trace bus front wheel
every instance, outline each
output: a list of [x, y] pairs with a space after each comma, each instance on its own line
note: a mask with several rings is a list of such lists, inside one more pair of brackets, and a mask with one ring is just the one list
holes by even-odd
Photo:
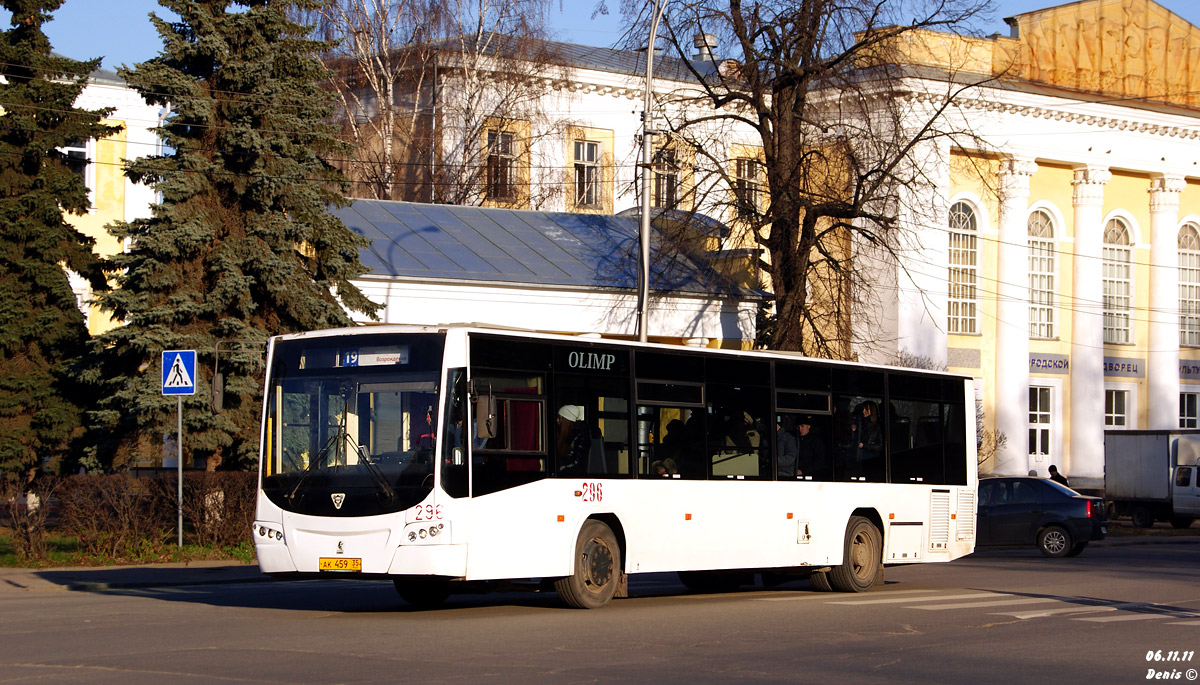
[[833, 589], [842, 592], [863, 592], [871, 588], [876, 582], [879, 573], [882, 552], [879, 531], [868, 519], [853, 515], [849, 521], [845, 538], [843, 559], [842, 563], [831, 568], [828, 574], [828, 579]]
[[571, 607], [585, 609], [599, 608], [611, 600], [616, 591], [621, 571], [621, 551], [615, 535], [607, 525], [597, 520], [587, 520], [583, 526], [576, 542], [572, 574], [555, 582], [555, 588], [560, 598]]

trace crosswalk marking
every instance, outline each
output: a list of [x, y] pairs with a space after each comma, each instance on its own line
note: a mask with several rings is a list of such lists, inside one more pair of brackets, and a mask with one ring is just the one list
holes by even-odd
[[954, 609], [971, 608], [1039, 603], [1054, 602], [1060, 602], [1055, 598], [1020, 598], [1016, 599], [999, 600], [982, 602], [968, 602], [931, 606], [915, 606], [910, 608], [929, 611], [936, 611]]
[[1000, 597], [1011, 597], [1011, 593], [991, 593], [987, 592], [981, 593], [976, 593], [952, 595], [939, 595], [922, 597], [883, 598], [879, 599], [829, 602], [830, 604], [849, 605], [864, 605], [887, 604], [910, 602], [917, 602], [962, 599], [984, 599]]
[[[821, 593], [822, 594], [792, 594], [787, 596], [765, 597], [759, 597], [753, 598], [757, 601], [794, 601], [806, 599], [827, 599], [829, 595]], [[898, 590], [894, 591], [887, 591], [881, 594], [893, 595], [906, 594], [926, 593], [935, 592], [935, 590]], [[915, 598], [909, 601], [917, 601]]]

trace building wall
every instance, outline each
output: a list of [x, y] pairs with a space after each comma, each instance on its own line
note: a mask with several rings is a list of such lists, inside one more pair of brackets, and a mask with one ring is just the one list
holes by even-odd
[[[124, 176], [124, 161], [156, 153], [158, 140], [152, 130], [158, 123], [158, 108], [147, 105], [138, 94], [110, 75], [100, 72], [101, 76], [92, 80], [77, 99], [76, 106], [86, 109], [115, 108], [104, 123], [121, 127], [120, 131], [107, 138], [87, 141], [88, 156], [91, 161], [85, 173], [90, 192], [92, 208], [83, 215], [67, 215], [67, 221], [95, 241], [94, 250], [100, 256], [107, 257], [122, 251], [125, 246], [105, 228], [111, 223], [149, 216], [154, 194], [148, 187], [132, 182]], [[72, 275], [73, 288], [88, 321], [89, 333], [96, 335], [117, 325], [109, 316], [90, 303], [91, 290], [86, 281]]]
[[[946, 335], [948, 367], [977, 377], [987, 428], [1001, 430], [1008, 438], [1008, 447], [983, 469], [1020, 475], [1032, 468], [1041, 474], [1053, 462], [1085, 488], [1103, 483], [1103, 430], [1179, 427], [1179, 393], [1200, 393], [1200, 349], [1179, 344], [1178, 230], [1200, 216], [1200, 113], [1189, 95], [1172, 88], [1191, 78], [1190, 71], [1158, 78], [1163, 105], [1147, 102], [1142, 76], [1161, 40], [1173, 41], [1171, 50], [1200, 50], [1198, 31], [1149, 0], [1094, 0], [1017, 16], [1015, 36], [995, 39], [997, 50], [1018, 57], [1020, 80], [1010, 79], [1005, 88], [984, 88], [967, 98], [964, 108], [984, 145], [952, 151], [946, 204], [967, 200], [977, 210], [977, 333]], [[1131, 290], [1130, 339], [1126, 344], [1103, 342], [1103, 233], [1108, 220], [1121, 219], [1130, 231]], [[1049, 340], [1030, 337], [1028, 218], [1037, 210], [1052, 216], [1056, 258], [1055, 334]], [[1029, 397], [1048, 389], [1050, 425], [1030, 424]], [[1105, 395], [1126, 393], [1126, 417], [1116, 425], [1106, 425]], [[1090, 49], [1105, 58], [1089, 67], [1112, 72], [1095, 78], [1076, 71], [1086, 67], [1076, 52]], [[1079, 34], [1090, 16], [1112, 29], [1100, 37]], [[1048, 428], [1047, 454], [1030, 444], [1032, 433]], [[1122, 98], [1103, 98], [1070, 89], [1084, 85]], [[1049, 44], [1046, 38], [1073, 30], [1078, 40]], [[1124, 37], [1121, 52], [1112, 47], [1113, 36]], [[977, 49], [979, 39], [963, 39]], [[1127, 23], [1114, 27], [1117, 15]]]

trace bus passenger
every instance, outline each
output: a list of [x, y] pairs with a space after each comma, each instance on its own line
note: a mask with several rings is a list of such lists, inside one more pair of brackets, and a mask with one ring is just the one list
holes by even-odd
[[791, 415], [783, 415], [776, 424], [776, 442], [778, 477], [782, 480], [792, 480], [798, 475], [797, 466], [797, 436], [793, 428], [795, 422]]
[[556, 454], [559, 472], [568, 473], [580, 472], [586, 465], [591, 448], [591, 437], [584, 421], [585, 411], [583, 406], [570, 404], [561, 406], [556, 417]]
[[825, 467], [828, 457], [825, 444], [817, 433], [813, 431], [813, 417], [805, 416], [798, 421], [797, 428], [797, 435], [796, 476], [813, 478]]

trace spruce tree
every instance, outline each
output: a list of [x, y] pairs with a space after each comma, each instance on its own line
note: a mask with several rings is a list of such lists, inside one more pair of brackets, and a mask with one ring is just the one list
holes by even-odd
[[127, 176], [162, 193], [149, 218], [109, 226], [114, 236], [131, 241], [128, 251], [114, 259], [118, 285], [99, 302], [125, 324], [99, 337], [91, 377], [106, 390], [89, 422], [96, 430], [95, 464], [109, 469], [162, 453], [164, 440], [175, 433], [175, 399], [161, 397], [160, 355], [162, 350], [197, 350], [197, 394], [184, 399], [184, 457], [204, 458], [210, 468], [250, 464], [256, 452], [261, 404], [262, 344], [223, 346], [219, 370], [225, 375], [224, 412], [212, 412], [208, 390], [218, 340], [265, 341], [269, 335], [350, 324], [343, 307], [373, 315], [377, 308], [349, 280], [364, 273], [357, 251], [367, 243], [326, 210], [343, 202], [343, 177], [323, 160], [347, 154], [326, 122], [331, 98], [318, 86], [326, 73], [312, 55], [319, 46], [306, 39], [307, 29], [288, 20], [296, 9], [310, 9], [316, 0], [159, 0], [180, 19], [172, 24], [150, 15], [164, 43], [159, 56], [119, 73], [147, 102], [171, 108], [159, 132], [170, 153], [137, 160], [127, 165]]
[[73, 106], [99, 61], [80, 62], [51, 54], [51, 46], [42, 28], [63, 0], [2, 0], [0, 6], [11, 12], [11, 27], [0, 35], [0, 58], [4, 78], [0, 90], [0, 406], [0, 469], [28, 481], [47, 460], [57, 460], [79, 427], [83, 398], [70, 365], [86, 352], [88, 333], [67, 273], [68, 268], [90, 281], [94, 288], [104, 288], [104, 278], [92, 249], [93, 241], [66, 222], [63, 211], [82, 215], [89, 207], [88, 191], [82, 177], [73, 171], [61, 149], [69, 144], [110, 135], [118, 130], [98, 123], [108, 111], [86, 111]]

